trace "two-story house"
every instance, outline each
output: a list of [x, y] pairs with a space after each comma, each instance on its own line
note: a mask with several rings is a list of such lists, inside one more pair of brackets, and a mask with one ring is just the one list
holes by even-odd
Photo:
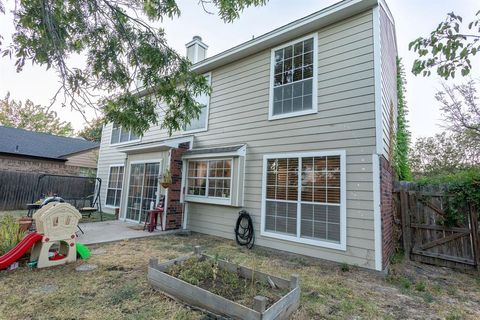
[[[396, 119], [396, 45], [394, 20], [384, 0], [345, 0], [211, 57], [207, 58], [207, 47], [198, 36], [187, 44], [187, 56], [194, 63], [193, 70], [208, 77], [212, 88], [211, 96], [197, 97], [206, 105], [199, 118], [172, 136], [158, 127], [151, 127], [141, 138], [111, 123], [103, 131], [99, 158], [98, 175], [102, 180], [102, 206], [108, 210], [120, 209], [120, 220], [142, 222], [153, 201], [157, 202], [161, 194], [166, 196], [166, 214], [163, 219], [167, 229], [183, 228], [202, 233], [233, 239], [238, 212], [244, 208], [252, 215], [257, 245], [378, 270], [384, 269], [393, 250], [391, 192], [392, 171], [390, 165], [392, 140]], [[174, 183], [166, 190], [159, 186], [158, 178], [167, 167], [171, 170]]]

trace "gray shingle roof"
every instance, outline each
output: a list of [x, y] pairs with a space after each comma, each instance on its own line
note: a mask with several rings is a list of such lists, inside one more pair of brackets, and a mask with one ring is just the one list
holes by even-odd
[[73, 138], [51, 135], [52, 134], [41, 133], [20, 129], [0, 126], [0, 153], [5, 153], [19, 155], [56, 159], [64, 159], [64, 156], [98, 147], [98, 143], [92, 142], [79, 138]]

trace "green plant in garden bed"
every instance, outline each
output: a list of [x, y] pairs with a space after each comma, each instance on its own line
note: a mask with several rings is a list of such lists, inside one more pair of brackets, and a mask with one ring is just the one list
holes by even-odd
[[22, 240], [26, 233], [26, 232], [21, 230], [18, 222], [16, 218], [10, 215], [6, 215], [0, 218], [0, 255], [4, 254], [10, 250]]
[[268, 300], [268, 306], [275, 302], [289, 291], [285, 289], [273, 288], [268, 284], [260, 281], [242, 278], [236, 273], [220, 268], [218, 262], [218, 258], [207, 259], [199, 259], [195, 256], [181, 263], [173, 265], [166, 271], [170, 275], [207, 290], [213, 293], [249, 307], [253, 306], [254, 297], [258, 295], [265, 296]]
[[428, 187], [438, 189], [444, 191], [446, 195], [443, 210], [445, 214], [439, 223], [448, 227], [460, 225], [465, 222], [465, 210], [469, 210], [475, 208], [477, 211], [480, 207], [480, 168], [472, 168], [461, 171], [430, 177], [423, 177], [416, 182], [419, 189], [423, 189]]

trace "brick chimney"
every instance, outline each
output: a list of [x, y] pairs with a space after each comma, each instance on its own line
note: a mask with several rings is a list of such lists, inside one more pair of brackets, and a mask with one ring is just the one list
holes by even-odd
[[199, 36], [194, 36], [192, 40], [186, 44], [186, 55], [189, 60], [194, 64], [206, 58], [208, 46], [206, 44], [202, 42], [202, 38]]

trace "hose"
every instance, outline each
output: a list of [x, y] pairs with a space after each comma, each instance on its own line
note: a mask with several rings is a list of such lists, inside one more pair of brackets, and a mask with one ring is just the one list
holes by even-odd
[[245, 246], [249, 249], [253, 248], [254, 242], [254, 231], [253, 222], [249, 213], [245, 210], [241, 210], [235, 226], [235, 230], [236, 242], [241, 246]]

